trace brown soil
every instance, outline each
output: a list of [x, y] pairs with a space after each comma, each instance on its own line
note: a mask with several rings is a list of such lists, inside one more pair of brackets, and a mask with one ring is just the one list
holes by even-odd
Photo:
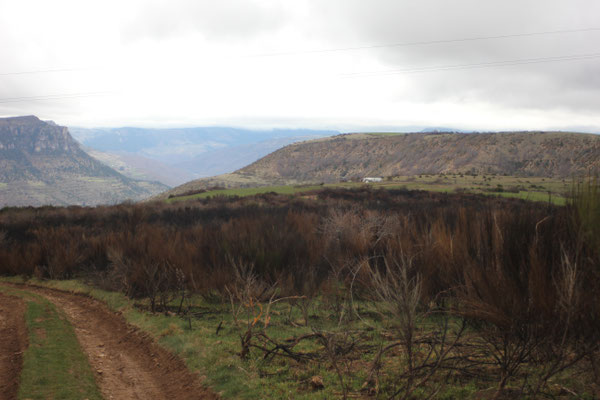
[[25, 310], [25, 304], [21, 299], [6, 295], [0, 293], [0, 400], [9, 400], [16, 399], [19, 386], [19, 379], [23, 361], [22, 358], [23, 352], [27, 346], [27, 334], [24, 316]]
[[217, 399], [218, 396], [202, 385], [199, 376], [190, 372], [180, 359], [156, 344], [150, 337], [128, 324], [123, 317], [109, 310], [103, 303], [84, 296], [43, 288], [25, 286], [26, 290], [40, 294], [64, 311], [74, 328], [79, 342], [87, 355], [91, 366], [95, 373], [97, 383], [105, 399], [167, 399], [171, 400], [188, 399]]

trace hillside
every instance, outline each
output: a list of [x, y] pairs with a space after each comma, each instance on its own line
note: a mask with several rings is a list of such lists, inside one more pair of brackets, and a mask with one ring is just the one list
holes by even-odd
[[91, 129], [72, 127], [70, 131], [73, 137], [83, 144], [83, 150], [92, 156], [109, 165], [130, 178], [155, 180], [169, 186], [177, 186], [194, 179], [232, 172], [249, 164], [286, 145], [300, 141], [336, 135], [337, 131], [297, 129], [277, 129], [255, 130], [226, 127], [208, 127], [166, 128], [158, 129], [129, 127], [113, 128], [95, 128]]
[[125, 176], [135, 180], [153, 181], [157, 181], [169, 187], [174, 187], [179, 185], [184, 182], [199, 178], [193, 174], [180, 168], [169, 165], [154, 159], [138, 155], [134, 153], [110, 152], [104, 152], [93, 149], [89, 147], [83, 146], [82, 148], [87, 154], [112, 168]]
[[489, 174], [567, 178], [600, 169], [600, 135], [556, 132], [450, 133], [435, 133], [389, 134], [348, 134], [289, 145], [231, 174], [193, 181], [172, 190], [161, 196], [184, 193], [212, 186], [234, 187], [325, 182], [336, 182], [368, 176], [383, 176], [458, 173]]
[[44, 122], [33, 116], [0, 119], [0, 206], [49, 205], [90, 205], [120, 202], [127, 199], [139, 200], [150, 196], [168, 188], [158, 183], [138, 181], [127, 178], [86, 154], [71, 136], [67, 128], [52, 123]]

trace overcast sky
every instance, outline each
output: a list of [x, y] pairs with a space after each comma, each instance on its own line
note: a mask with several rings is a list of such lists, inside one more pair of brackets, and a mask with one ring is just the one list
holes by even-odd
[[32, 114], [69, 126], [169, 126], [224, 125], [248, 127], [287, 127], [332, 128], [348, 131], [420, 125], [489, 130], [580, 129], [600, 132], [600, 0], [367, 0], [138, 0], [66, 1], [0, 0], [0, 117]]

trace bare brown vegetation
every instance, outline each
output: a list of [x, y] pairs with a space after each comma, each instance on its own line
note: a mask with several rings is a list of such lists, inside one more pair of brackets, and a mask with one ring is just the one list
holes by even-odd
[[[545, 394], [553, 376], [582, 367], [595, 371], [598, 380], [597, 356], [600, 339], [600, 256], [595, 227], [585, 223], [598, 212], [597, 200], [583, 208], [575, 201], [564, 207], [506, 199], [491, 199], [474, 196], [360, 189], [318, 191], [315, 200], [270, 194], [244, 198], [220, 198], [172, 205], [156, 204], [87, 208], [4, 209], [0, 214], [3, 240], [0, 246], [0, 273], [33, 275], [57, 279], [81, 276], [106, 289], [119, 290], [134, 298], [148, 297], [153, 311], [165, 311], [177, 295], [180, 313], [184, 312], [183, 302], [190, 293], [228, 303], [240, 335], [240, 356], [244, 357], [254, 348], [266, 358], [285, 357], [299, 361], [313, 359], [325, 360], [337, 373], [344, 398], [348, 390], [345, 375], [347, 358], [361, 347], [361, 334], [352, 331], [350, 323], [363, 317], [355, 302], [364, 300], [377, 305], [382, 323], [390, 327], [389, 334], [371, 360], [364, 390], [396, 398], [411, 398], [417, 390], [426, 396], [435, 396], [447, 380], [477, 377], [493, 384], [495, 398], [507, 392], [508, 387], [520, 396]], [[268, 335], [271, 306], [280, 300], [303, 309], [304, 324], [312, 326], [312, 334], [281, 340]], [[310, 306], [316, 297], [343, 330], [326, 331], [310, 323]], [[321, 344], [321, 355], [297, 350], [298, 344], [308, 339]], [[397, 370], [384, 372], [388, 378], [381, 380], [382, 365], [390, 358], [399, 359]], [[429, 321], [430, 329], [422, 330], [423, 321]]]

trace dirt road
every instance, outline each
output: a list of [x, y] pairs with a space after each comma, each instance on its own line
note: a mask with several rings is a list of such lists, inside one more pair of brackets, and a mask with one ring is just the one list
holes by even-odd
[[12, 400], [17, 398], [17, 394], [20, 374], [22, 367], [22, 355], [27, 345], [27, 333], [24, 316], [25, 308], [25, 304], [21, 299], [0, 293], [0, 400]]
[[[220, 398], [202, 385], [198, 376], [190, 372], [182, 361], [157, 345], [153, 340], [138, 330], [128, 325], [123, 317], [111, 311], [101, 302], [82, 296], [49, 289], [19, 285], [19, 289], [36, 293], [43, 296], [64, 311], [75, 330], [79, 343], [87, 355], [104, 399], [138, 399], [142, 400], [157, 399], [177, 400], [182, 399], [215, 399]], [[0, 335], [0, 342], [4, 341], [4, 335]]]

